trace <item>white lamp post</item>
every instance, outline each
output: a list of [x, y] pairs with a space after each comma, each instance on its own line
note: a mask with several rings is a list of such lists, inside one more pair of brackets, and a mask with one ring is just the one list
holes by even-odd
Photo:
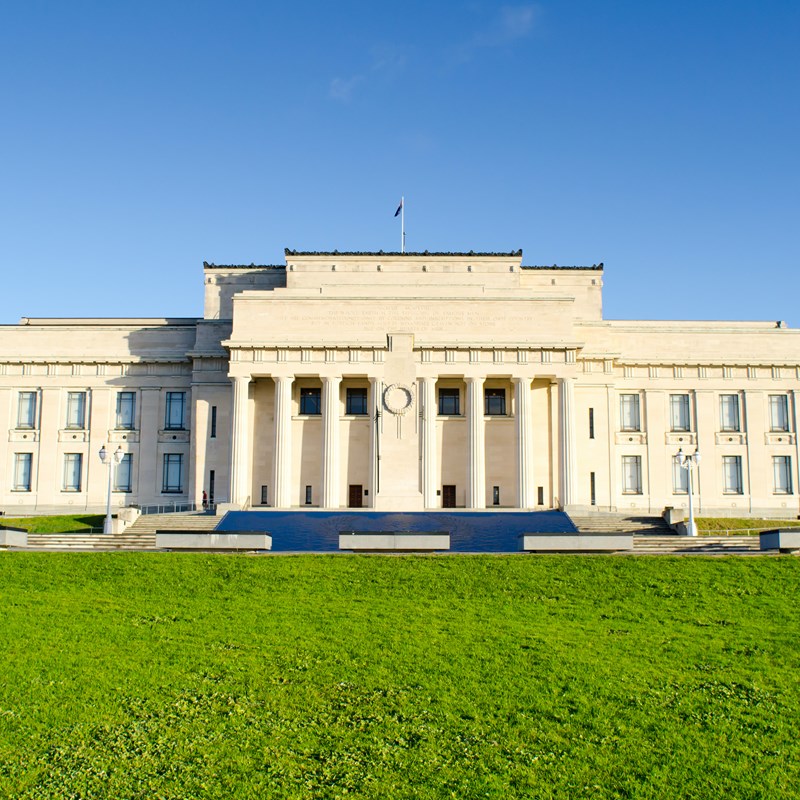
[[678, 461], [680, 466], [687, 470], [688, 486], [689, 514], [688, 535], [693, 536], [697, 536], [697, 528], [694, 520], [693, 499], [693, 471], [698, 465], [701, 459], [701, 455], [698, 448], [694, 454], [684, 454], [681, 447], [677, 455]]
[[120, 445], [112, 455], [108, 453], [104, 444], [99, 452], [99, 456], [102, 463], [108, 467], [107, 507], [103, 530], [103, 534], [110, 534], [112, 530], [111, 502], [112, 482], [114, 464], [119, 465], [124, 455]]

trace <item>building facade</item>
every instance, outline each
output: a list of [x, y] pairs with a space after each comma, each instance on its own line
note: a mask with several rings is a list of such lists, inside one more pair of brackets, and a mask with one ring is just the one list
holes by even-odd
[[97, 456], [102, 444], [122, 457], [112, 474], [113, 505], [200, 504], [204, 490], [214, 502], [240, 507], [412, 510], [448, 508], [605, 510], [650, 513], [688, 505], [688, 474], [677, 461], [678, 452], [703, 454], [694, 476], [695, 509], [712, 514], [794, 516], [798, 514], [797, 394], [800, 387], [799, 332], [776, 322], [669, 322], [604, 320], [602, 313], [603, 267], [523, 267], [521, 253], [313, 253], [288, 250], [283, 266], [204, 266], [205, 303], [203, 319], [28, 319], [0, 329], [0, 460], [0, 503], [7, 515], [105, 509], [108, 469]]

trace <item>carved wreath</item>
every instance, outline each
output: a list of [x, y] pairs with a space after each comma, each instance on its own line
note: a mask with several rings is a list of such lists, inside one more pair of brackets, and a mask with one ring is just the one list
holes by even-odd
[[413, 389], [403, 384], [395, 383], [385, 387], [383, 394], [383, 400], [385, 408], [391, 413], [397, 415], [403, 415], [410, 409], [414, 401], [414, 393]]

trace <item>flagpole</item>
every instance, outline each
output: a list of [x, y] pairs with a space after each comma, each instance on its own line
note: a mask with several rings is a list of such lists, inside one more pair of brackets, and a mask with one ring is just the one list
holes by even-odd
[[401, 196], [401, 253], [404, 253], [405, 238], [404, 215], [405, 206], [404, 203], [404, 198], [405, 197]]

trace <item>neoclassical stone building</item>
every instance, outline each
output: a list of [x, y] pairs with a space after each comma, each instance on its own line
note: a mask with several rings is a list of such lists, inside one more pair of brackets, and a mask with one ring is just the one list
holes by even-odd
[[612, 321], [602, 316], [603, 267], [526, 267], [520, 253], [312, 253], [287, 250], [285, 266], [204, 266], [205, 306], [203, 319], [28, 319], [0, 329], [0, 418], [2, 425], [0, 503], [7, 514], [105, 508], [108, 471], [97, 455], [102, 445], [123, 457], [113, 477], [113, 505], [199, 503], [205, 490], [215, 502], [250, 507], [404, 510], [459, 508], [606, 510], [653, 512], [687, 505], [687, 473], [677, 464], [676, 453], [702, 451], [695, 487], [695, 506], [705, 513], [794, 515], [798, 513], [797, 393], [800, 388], [800, 335], [781, 323]]

